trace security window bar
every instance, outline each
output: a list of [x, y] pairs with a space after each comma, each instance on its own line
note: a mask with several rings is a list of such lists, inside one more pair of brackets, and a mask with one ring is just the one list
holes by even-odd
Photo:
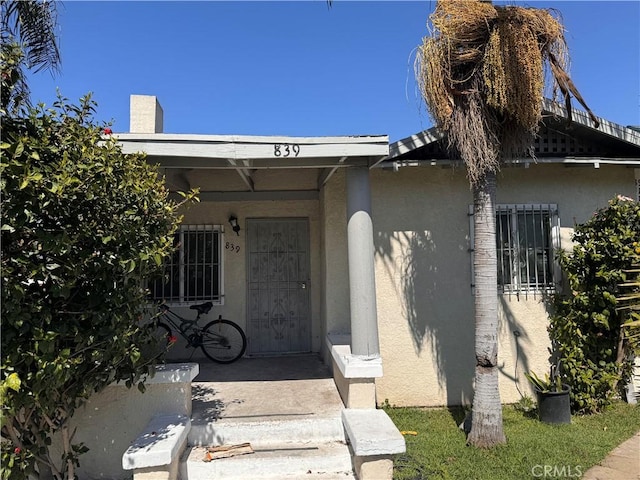
[[174, 237], [174, 254], [165, 261], [163, 276], [152, 283], [152, 295], [154, 300], [163, 301], [174, 304], [186, 304], [203, 301], [210, 301], [220, 304], [223, 297], [222, 286], [221, 243], [221, 230], [219, 226], [205, 225], [183, 225]]
[[543, 206], [508, 206], [502, 205], [497, 207], [496, 218], [496, 235], [498, 259], [498, 284], [504, 292], [517, 291], [543, 290], [553, 287], [553, 249], [551, 237], [551, 226], [552, 212]]
[[[509, 204], [496, 206], [496, 237], [498, 290], [504, 293], [532, 292], [552, 290], [559, 279], [559, 268], [554, 259], [554, 251], [559, 248], [559, 226], [556, 204]], [[473, 205], [470, 209], [472, 239], [473, 243]]]

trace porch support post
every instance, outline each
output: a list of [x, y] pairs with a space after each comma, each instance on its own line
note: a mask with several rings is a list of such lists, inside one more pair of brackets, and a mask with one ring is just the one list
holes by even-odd
[[346, 175], [347, 185], [347, 223], [348, 257], [350, 296], [351, 330], [351, 355], [371, 357], [379, 356], [379, 344], [377, 318], [374, 263], [373, 229], [371, 215], [371, 198], [369, 172], [368, 167], [353, 167], [347, 169]]

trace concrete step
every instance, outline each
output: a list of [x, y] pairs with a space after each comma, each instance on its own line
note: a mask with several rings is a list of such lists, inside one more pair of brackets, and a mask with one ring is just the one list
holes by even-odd
[[254, 448], [263, 447], [269, 447], [275, 444], [341, 442], [346, 440], [342, 419], [339, 415], [310, 415], [244, 418], [213, 421], [206, 421], [193, 419], [187, 443], [192, 446], [208, 446], [231, 445], [249, 442]]
[[182, 480], [211, 480], [215, 479], [236, 480], [295, 480], [303, 479], [316, 480], [355, 480], [349, 447], [342, 442], [320, 443], [299, 443], [272, 444], [269, 448], [259, 448], [253, 445], [254, 453], [205, 462], [206, 447], [192, 447], [181, 461], [180, 473]]
[[[275, 359], [241, 359], [233, 364], [202, 369], [202, 373], [192, 385], [193, 407], [188, 442], [190, 446], [182, 457], [180, 468], [181, 480], [212, 480], [220, 478], [227, 480], [355, 480], [350, 449], [347, 442], [341, 414], [344, 407], [330, 372], [318, 358], [294, 357], [283, 357]], [[207, 446], [234, 445], [250, 443], [255, 453], [204, 462]], [[300, 367], [307, 368], [300, 374]]]

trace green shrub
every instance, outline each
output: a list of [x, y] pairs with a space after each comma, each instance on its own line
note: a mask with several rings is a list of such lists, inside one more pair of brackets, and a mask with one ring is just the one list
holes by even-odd
[[556, 295], [555, 302], [556, 309], [551, 319], [549, 332], [552, 342], [563, 363], [563, 382], [571, 385], [572, 405], [574, 412], [581, 413], [597, 412], [610, 403], [617, 393], [618, 385], [629, 377], [631, 367], [630, 356], [639, 353], [638, 344], [625, 339], [621, 325], [638, 316], [628, 309], [620, 310], [618, 298], [621, 284], [625, 283], [632, 267], [640, 262], [640, 204], [628, 198], [619, 196], [609, 202], [608, 206], [595, 213], [592, 218], [583, 224], [576, 226], [573, 238], [575, 245], [570, 253], [560, 252], [559, 259], [567, 278], [569, 289], [569, 295]]
[[[87, 96], [79, 106], [68, 105], [62, 98], [50, 110], [41, 106], [14, 116], [3, 112], [0, 173], [2, 220], [2, 293], [2, 376], [0, 386], [2, 405], [2, 479], [26, 478], [30, 473], [40, 477], [50, 468], [55, 478], [73, 478], [79, 456], [87, 447], [73, 444], [67, 420], [88, 397], [116, 380], [144, 390], [143, 378], [154, 366], [140, 354], [153, 338], [139, 321], [145, 301], [144, 279], [154, 274], [172, 249], [172, 235], [179, 224], [178, 203], [172, 201], [155, 167], [147, 164], [142, 154], [125, 155], [107, 130], [91, 121], [95, 105]], [[48, 448], [56, 431], [61, 433], [64, 451], [63, 463], [50, 457]]]

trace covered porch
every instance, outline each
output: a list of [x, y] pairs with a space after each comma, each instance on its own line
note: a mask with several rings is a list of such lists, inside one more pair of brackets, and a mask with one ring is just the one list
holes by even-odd
[[[131, 99], [131, 133], [117, 134], [124, 153], [145, 152], [149, 161], [158, 165], [171, 191], [184, 191], [198, 187], [200, 203], [185, 209], [184, 224], [217, 226], [221, 232], [220, 291], [210, 318], [221, 315], [238, 323], [246, 332], [248, 339], [247, 355], [252, 357], [318, 353], [332, 369], [345, 406], [360, 408], [375, 408], [375, 378], [383, 375], [378, 335], [369, 170], [389, 154], [388, 136], [298, 137], [224, 136], [162, 133], [163, 113], [156, 97], [133, 95]], [[177, 344], [178, 360], [194, 352], [185, 352]], [[229, 220], [237, 219], [239, 230], [232, 230]], [[176, 308], [186, 308], [189, 302], [180, 302]], [[333, 187], [330, 195], [326, 193], [328, 184]], [[198, 352], [190, 360], [199, 361]]]

